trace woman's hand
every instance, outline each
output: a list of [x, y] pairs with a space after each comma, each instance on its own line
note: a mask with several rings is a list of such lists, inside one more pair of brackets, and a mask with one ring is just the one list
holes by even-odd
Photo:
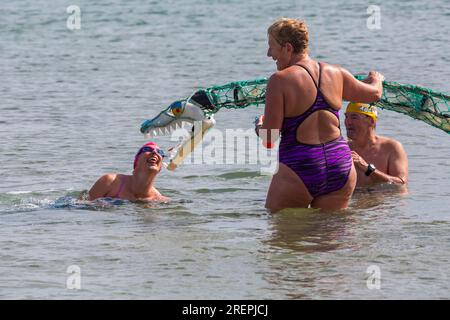
[[362, 82], [370, 84], [375, 82], [378, 81], [383, 82], [385, 79], [384, 75], [376, 71], [370, 71], [368, 75], [365, 79], [362, 80]]
[[[269, 149], [273, 148], [274, 144], [273, 143], [269, 141], [268, 132], [266, 129], [262, 129], [262, 128], [264, 121], [264, 115], [262, 115], [260, 116], [255, 118], [255, 132], [258, 137], [262, 138], [262, 141], [262, 142], [265, 147]], [[260, 130], [262, 130], [263, 136], [263, 137], [260, 136]]]
[[260, 115], [260, 116], [255, 118], [255, 126], [259, 126], [260, 124], [262, 127], [264, 120], [264, 115]]
[[258, 137], [259, 135], [259, 131], [261, 128], [263, 124], [264, 119], [264, 115], [262, 115], [260, 116], [255, 118], [255, 122], [254, 120], [255, 126], [255, 132]]

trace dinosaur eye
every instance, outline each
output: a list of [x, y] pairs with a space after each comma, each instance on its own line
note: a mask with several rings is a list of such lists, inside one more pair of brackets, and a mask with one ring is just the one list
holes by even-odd
[[176, 108], [174, 108], [173, 107], [172, 112], [175, 116], [179, 116], [182, 112], [182, 109], [178, 107]]
[[178, 102], [173, 103], [171, 107], [171, 112], [172, 112], [174, 116], [178, 117], [179, 116], [183, 113], [184, 110], [183, 105], [180, 101], [176, 101]]

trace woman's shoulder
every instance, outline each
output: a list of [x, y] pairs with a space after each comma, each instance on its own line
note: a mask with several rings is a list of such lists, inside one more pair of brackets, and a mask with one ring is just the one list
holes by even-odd
[[281, 81], [286, 78], [289, 74], [290, 73], [286, 70], [288, 69], [285, 69], [274, 72], [269, 78], [269, 82], [272, 82]]
[[99, 183], [100, 181], [103, 185], [107, 185], [111, 186], [116, 183], [118, 183], [124, 181], [128, 178], [131, 176], [129, 176], [124, 174], [114, 173], [107, 173], [100, 177], [99, 179]]
[[115, 182], [117, 179], [118, 174], [112, 173], [107, 173], [100, 177], [92, 187], [89, 192], [89, 196], [91, 200], [98, 198], [107, 196], [107, 195], [114, 186]]
[[119, 177], [119, 174], [115, 173], [107, 173], [98, 179], [105, 183], [111, 184], [112, 183]]
[[320, 60], [320, 65], [323, 73], [323, 71], [324, 71], [328, 73], [343, 74], [341, 73], [347, 69], [344, 68], [338, 64], [332, 64], [327, 62], [321, 61]]
[[288, 82], [289, 77], [288, 77], [287, 73], [283, 70], [275, 72], [271, 75], [268, 81], [267, 86], [267, 90], [270, 91], [282, 91]]
[[274, 87], [278, 86], [285, 87], [285, 85], [289, 85], [292, 81], [297, 79], [298, 75], [295, 71], [295, 70], [293, 66], [277, 71], [271, 75], [268, 82], [268, 86], [272, 86]]

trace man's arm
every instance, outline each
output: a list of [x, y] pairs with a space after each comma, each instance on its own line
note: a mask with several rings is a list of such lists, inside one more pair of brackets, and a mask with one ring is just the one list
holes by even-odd
[[104, 197], [107, 195], [111, 188], [112, 184], [115, 179], [117, 175], [115, 174], [106, 174], [99, 178], [89, 191], [89, 200], [92, 201], [98, 198]]
[[388, 167], [388, 174], [391, 176], [396, 178], [396, 182], [400, 181], [402, 182], [397, 184], [407, 184], [408, 178], [408, 160], [406, 152], [400, 142], [394, 141], [392, 146], [393, 150], [389, 158]]
[[377, 169], [370, 175], [371, 180], [375, 183], [390, 183], [399, 185], [403, 185], [406, 184], [406, 180], [397, 176], [393, 176], [385, 173]]
[[[389, 156], [388, 161], [388, 169], [386, 173], [381, 171], [377, 169], [369, 175], [370, 180], [374, 183], [390, 183], [400, 185], [404, 185], [407, 183], [408, 175], [408, 161], [406, 153], [402, 146], [399, 142], [394, 142], [392, 146], [392, 150]], [[354, 151], [352, 151], [352, 158], [357, 169], [365, 173], [368, 168], [368, 163], [358, 154]]]

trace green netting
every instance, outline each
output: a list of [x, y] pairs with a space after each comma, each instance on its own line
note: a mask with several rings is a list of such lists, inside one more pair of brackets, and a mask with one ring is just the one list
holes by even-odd
[[210, 100], [218, 110], [223, 107], [228, 108], [244, 108], [253, 105], [265, 104], [265, 99], [266, 87], [268, 79], [264, 78], [262, 79], [257, 79], [249, 81], [232, 82], [221, 86], [214, 86], [204, 90]]
[[[381, 99], [372, 105], [378, 106], [377, 107], [406, 114], [415, 119], [421, 120], [450, 134], [450, 96], [445, 94], [433, 91], [430, 89], [418, 86], [399, 84], [401, 83], [383, 81], [383, 94]], [[365, 76], [358, 76], [355, 77], [361, 81]]]
[[[421, 120], [450, 134], [450, 96], [421, 87], [412, 85], [407, 85], [394, 82], [383, 81], [383, 97], [374, 105], [381, 108], [406, 114], [415, 119]], [[265, 104], [265, 99], [266, 85], [268, 80], [264, 78], [248, 81], [233, 82], [220, 86], [214, 86], [203, 90], [215, 108], [209, 112], [209, 114], [217, 112], [221, 108], [243, 108], [252, 105]], [[362, 80], [365, 76], [356, 75], [356, 79]]]

